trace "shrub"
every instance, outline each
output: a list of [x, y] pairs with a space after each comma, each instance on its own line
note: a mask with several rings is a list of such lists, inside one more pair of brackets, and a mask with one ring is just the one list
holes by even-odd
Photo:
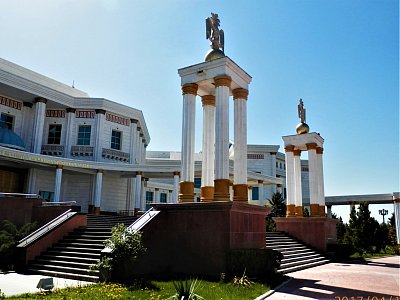
[[204, 299], [203, 297], [197, 294], [196, 295], [196, 291], [199, 287], [199, 284], [196, 278], [193, 280], [187, 280], [183, 281], [173, 282], [174, 287], [176, 291], [176, 294], [169, 298], [167, 299], [176, 300], [199, 300]]
[[341, 259], [346, 259], [348, 258], [356, 252], [356, 251], [353, 245], [349, 244], [328, 244], [327, 248], [327, 252], [333, 252], [334, 254], [334, 258]]
[[228, 277], [231, 278], [238, 274], [243, 274], [245, 269], [249, 278], [261, 280], [265, 280], [269, 281], [273, 280], [276, 275], [277, 270], [283, 257], [281, 253], [277, 251], [269, 249], [234, 249], [227, 252], [227, 263], [226, 265]]

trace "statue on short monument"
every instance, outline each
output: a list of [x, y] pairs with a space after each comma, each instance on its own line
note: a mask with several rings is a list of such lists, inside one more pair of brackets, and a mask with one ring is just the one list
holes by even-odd
[[206, 18], [206, 39], [210, 39], [210, 44], [211, 50], [206, 54], [205, 61], [209, 61], [220, 58], [225, 56], [224, 51], [224, 31], [221, 29], [219, 29], [220, 21], [217, 13], [211, 13], [211, 17]]
[[304, 104], [301, 98], [300, 98], [298, 106], [298, 116], [300, 119], [300, 123], [297, 125], [296, 130], [297, 134], [304, 134], [309, 132], [309, 127], [306, 123], [306, 109], [304, 108]]

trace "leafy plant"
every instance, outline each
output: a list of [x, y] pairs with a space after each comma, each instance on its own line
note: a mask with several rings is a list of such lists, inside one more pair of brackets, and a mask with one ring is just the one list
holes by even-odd
[[176, 291], [176, 294], [169, 298], [167, 299], [174, 300], [199, 300], [204, 299], [203, 297], [195, 293], [197, 289], [198, 289], [200, 284], [197, 279], [193, 279], [195, 280], [187, 280], [183, 281], [173, 282], [174, 287]]
[[278, 192], [277, 192], [272, 195], [271, 199], [268, 199], [268, 201], [272, 208], [271, 213], [272, 216], [277, 217], [285, 217], [286, 215], [286, 208], [285, 199], [284, 199], [282, 194]]
[[245, 269], [242, 276], [240, 277], [235, 276], [232, 281], [232, 285], [238, 287], [249, 287], [253, 285], [255, 283], [252, 281], [245, 275], [246, 269]]

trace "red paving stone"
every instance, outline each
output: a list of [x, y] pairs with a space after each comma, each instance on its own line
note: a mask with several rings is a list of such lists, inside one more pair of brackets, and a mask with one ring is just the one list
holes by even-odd
[[382, 258], [370, 259], [363, 263], [331, 263], [308, 269], [286, 274], [293, 279], [267, 298], [269, 300], [294, 299], [292, 300], [309, 299], [362, 300], [400, 300], [400, 256], [392, 256]]

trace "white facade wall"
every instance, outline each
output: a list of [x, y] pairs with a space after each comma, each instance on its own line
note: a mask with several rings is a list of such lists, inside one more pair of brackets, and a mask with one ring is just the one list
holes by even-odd
[[[36, 169], [36, 178], [35, 182], [34, 193], [39, 194], [39, 191], [45, 191], [54, 192], [55, 190], [55, 174], [56, 170], [54, 167], [54, 170], [46, 170]], [[62, 199], [62, 193], [61, 191], [61, 195], [60, 199]]]
[[91, 203], [92, 193], [92, 175], [88, 174], [80, 174], [78, 173], [70, 174], [63, 172], [62, 184], [62, 188], [60, 201], [76, 201], [76, 205], [81, 206], [81, 212], [87, 212], [88, 205]]
[[102, 185], [101, 208], [100, 206], [101, 211], [116, 211], [125, 210], [126, 206], [128, 186], [128, 178], [122, 178], [118, 175], [107, 173], [103, 177]]

